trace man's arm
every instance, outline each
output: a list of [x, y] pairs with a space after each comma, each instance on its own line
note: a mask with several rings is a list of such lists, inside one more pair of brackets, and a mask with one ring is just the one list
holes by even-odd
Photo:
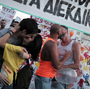
[[[6, 42], [10, 36], [10, 35], [7, 31], [7, 34], [3, 35], [0, 39], [0, 47], [4, 48], [6, 43]], [[10, 30], [14, 33], [19, 30], [20, 27], [18, 23], [14, 28], [8, 29], [9, 30]], [[6, 29], [1, 30], [3, 31], [4, 30]], [[4, 32], [0, 32], [2, 33]], [[5, 33], [6, 33], [6, 32], [5, 31]]]
[[6, 42], [10, 36], [10, 34], [8, 32], [7, 34], [0, 38], [0, 47], [4, 48], [6, 43]]
[[[0, 72], [0, 81], [3, 85], [8, 86], [6, 85], [10, 83], [9, 82], [6, 76]], [[8, 28], [6, 29], [4, 29], [0, 30], [0, 38], [7, 33], [9, 33], [7, 32], [11, 29]], [[3, 41], [0, 42], [1, 44]]]
[[52, 64], [56, 69], [60, 69], [64, 62], [71, 56], [71, 52], [70, 51], [66, 53], [64, 57], [60, 60], [63, 60], [59, 62], [59, 56], [58, 58], [59, 55], [57, 45], [55, 42], [49, 41], [51, 42], [48, 42], [49, 45], [47, 49], [48, 49], [50, 56], [51, 62], [52, 60]]
[[1, 30], [0, 31], [0, 38], [4, 35], [10, 31], [10, 28], [5, 28]]
[[63, 65], [62, 68], [66, 68], [79, 69], [80, 67], [80, 47], [78, 43], [76, 42], [74, 42], [72, 48], [73, 53], [74, 63], [69, 65]]
[[[7, 30], [7, 29], [4, 29], [0, 31], [0, 46], [4, 48], [7, 40], [10, 37], [10, 34], [8, 32], [10, 29]], [[0, 72], [0, 81], [3, 85], [6, 85], [9, 84], [9, 82], [6, 76]], [[5, 30], [6, 32], [4, 32]], [[5, 33], [6, 35], [4, 35]], [[6, 33], [7, 33], [7, 34]], [[4, 36], [3, 35], [4, 35]], [[3, 36], [3, 37], [2, 37]]]

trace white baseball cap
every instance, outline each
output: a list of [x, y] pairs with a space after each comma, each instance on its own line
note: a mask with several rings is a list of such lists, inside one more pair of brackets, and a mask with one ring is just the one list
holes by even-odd
[[20, 23], [21, 22], [21, 18], [20, 17], [16, 17], [15, 21]]

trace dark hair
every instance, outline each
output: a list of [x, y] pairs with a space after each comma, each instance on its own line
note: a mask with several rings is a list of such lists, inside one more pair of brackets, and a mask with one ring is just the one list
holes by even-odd
[[36, 21], [35, 20], [30, 18], [25, 18], [27, 19], [23, 19], [20, 23], [19, 26], [20, 24], [20, 29], [21, 31], [25, 29], [26, 29], [27, 34], [32, 34], [41, 32], [40, 31], [40, 29], [38, 29], [38, 25]]
[[37, 34], [37, 35], [34, 39], [34, 40], [30, 42], [27, 46], [24, 46], [27, 50], [32, 56], [32, 60], [33, 58], [35, 62], [36, 60], [37, 62], [39, 54], [41, 49], [42, 43], [42, 39], [41, 35]]
[[7, 20], [3, 19], [0, 21], [4, 21], [7, 22], [5, 21]]
[[67, 31], [68, 29], [66, 26], [62, 25], [60, 26], [64, 27]]

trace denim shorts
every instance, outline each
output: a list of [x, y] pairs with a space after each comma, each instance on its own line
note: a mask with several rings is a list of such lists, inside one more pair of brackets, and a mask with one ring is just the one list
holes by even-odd
[[53, 78], [40, 77], [42, 76], [35, 75], [35, 85], [36, 89], [51, 89], [52, 79]]

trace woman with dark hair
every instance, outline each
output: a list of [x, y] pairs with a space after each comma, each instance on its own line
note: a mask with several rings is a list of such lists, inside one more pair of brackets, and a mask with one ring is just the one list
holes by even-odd
[[[5, 81], [7, 84], [3, 84], [8, 86], [2, 86], [0, 83], [0, 87], [3, 89], [13, 89], [9, 87], [12, 86], [13, 80], [13, 76], [15, 71], [15, 80], [17, 77], [17, 70], [18, 70], [20, 65], [26, 60], [24, 59], [30, 59], [30, 57], [32, 57], [34, 61], [35, 60], [38, 58], [42, 43], [42, 38], [39, 34], [35, 34], [38, 33], [38, 29], [36, 28], [37, 29], [32, 29], [31, 33], [29, 30], [28, 32], [29, 29], [30, 31], [29, 25], [27, 26], [29, 27], [25, 26], [28, 28], [24, 28], [24, 26], [22, 29], [22, 21], [20, 24], [20, 30], [23, 29], [27, 30], [26, 35], [27, 34], [28, 35], [23, 37], [25, 38], [23, 38], [21, 46], [17, 46], [6, 43], [6, 42], [10, 36], [11, 35], [15, 32], [18, 31], [17, 27], [15, 31], [15, 29], [11, 29], [7, 34], [0, 38], [0, 47], [4, 48], [4, 52], [3, 57], [4, 61], [2, 67], [1, 72], [8, 78], [9, 82], [9, 85], [7, 85], [8, 83], [7, 81]], [[29, 32], [29, 36], [27, 33]], [[26, 48], [23, 48], [24, 46]], [[29, 51], [30, 54], [28, 54]], [[4, 83], [2, 82], [1, 82], [2, 84]], [[21, 47], [22, 45], [23, 47]], [[27, 51], [28, 49], [28, 52]]]
[[27, 45], [21, 45], [25, 48], [27, 48], [25, 49], [29, 52], [28, 53], [32, 54], [32, 60], [33, 58], [35, 62], [36, 60], [37, 62], [38, 58], [42, 44], [42, 40], [40, 39], [42, 39], [41, 35], [37, 34], [33, 41], [32, 41]]

